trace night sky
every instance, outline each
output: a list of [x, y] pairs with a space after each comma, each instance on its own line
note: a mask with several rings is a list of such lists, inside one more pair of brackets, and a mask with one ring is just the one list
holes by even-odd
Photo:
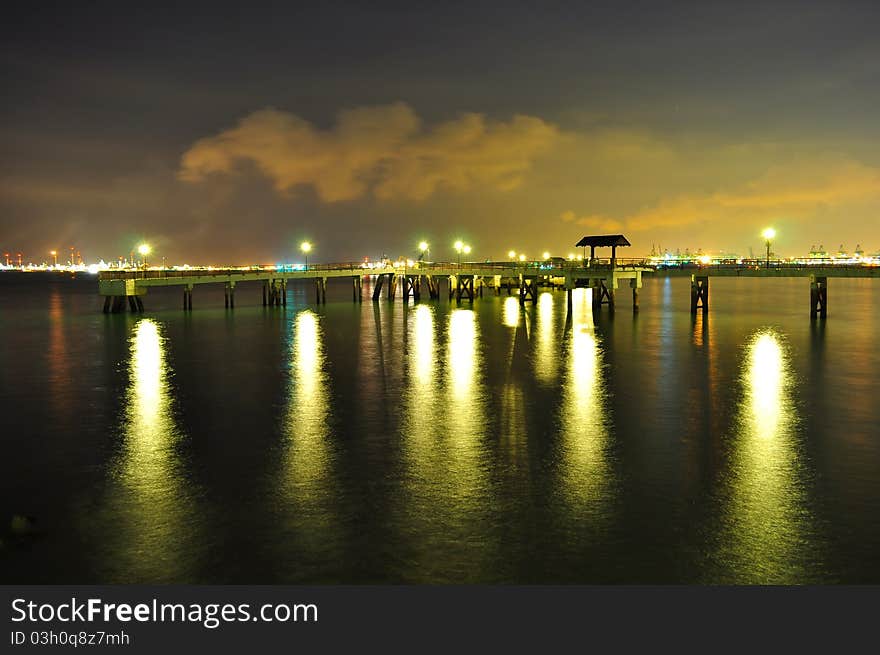
[[249, 264], [299, 259], [297, 244], [306, 237], [315, 243], [314, 262], [413, 255], [419, 239], [431, 242], [431, 259], [451, 259], [457, 237], [473, 245], [473, 259], [504, 258], [510, 248], [536, 257], [544, 249], [565, 256], [583, 234], [623, 232], [635, 246], [626, 255], [644, 255], [657, 247], [761, 254], [763, 227], [775, 226], [779, 255], [802, 255], [814, 245], [880, 251], [880, 5], [876, 3], [617, 2], [609, 3], [374, 3], [266, 4], [213, 2], [183, 7], [111, 2], [23, 3], [3, 16], [2, 71], [5, 90], [0, 127], [0, 247], [37, 262], [75, 245], [88, 261], [127, 254], [142, 239], [171, 262]]

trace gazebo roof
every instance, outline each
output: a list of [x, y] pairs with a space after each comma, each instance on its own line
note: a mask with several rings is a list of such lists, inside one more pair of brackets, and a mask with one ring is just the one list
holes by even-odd
[[576, 247], [587, 247], [585, 246], [596, 247], [630, 246], [630, 242], [620, 233], [615, 235], [600, 235], [584, 236], [576, 245]]

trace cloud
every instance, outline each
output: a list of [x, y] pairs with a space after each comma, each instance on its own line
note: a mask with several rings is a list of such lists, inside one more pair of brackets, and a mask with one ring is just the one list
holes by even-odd
[[618, 233], [623, 227], [623, 223], [614, 219], [599, 215], [590, 215], [578, 217], [573, 211], [568, 210], [559, 215], [563, 222], [570, 223], [585, 227], [596, 232], [607, 233]]
[[827, 156], [808, 161], [793, 161], [771, 167], [762, 175], [728, 190], [720, 190], [707, 193], [681, 194], [660, 199], [644, 208], [625, 214], [598, 214], [579, 217], [571, 210], [562, 213], [560, 220], [603, 230], [618, 230], [625, 229], [635, 231], [680, 227], [700, 223], [720, 226], [731, 221], [746, 221], [753, 222], [783, 218], [794, 220], [807, 220], [827, 208], [836, 209], [860, 202], [880, 200], [880, 169], [838, 156]]
[[412, 108], [402, 103], [340, 111], [333, 129], [322, 130], [294, 114], [274, 109], [259, 110], [243, 118], [236, 127], [197, 141], [182, 157], [179, 178], [187, 182], [198, 182], [216, 173], [232, 174], [239, 162], [251, 162], [271, 180], [278, 193], [289, 194], [301, 186], [312, 186], [320, 199], [328, 203], [353, 200], [369, 195], [382, 199], [423, 200], [442, 190], [460, 192], [472, 189], [508, 191], [521, 185], [535, 158], [550, 149], [559, 137], [558, 127], [532, 116], [516, 115], [508, 122], [490, 121], [480, 114], [470, 113], [426, 129]]

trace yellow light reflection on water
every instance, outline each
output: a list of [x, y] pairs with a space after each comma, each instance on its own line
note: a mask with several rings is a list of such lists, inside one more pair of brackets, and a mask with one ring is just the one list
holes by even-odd
[[[276, 549], [275, 563], [281, 575], [294, 577], [300, 574], [301, 562], [321, 561], [339, 537], [337, 494], [338, 485], [334, 484], [332, 464], [332, 445], [328, 423], [330, 412], [322, 326], [318, 315], [307, 309], [299, 312], [293, 321], [292, 332], [289, 398], [283, 429], [284, 439], [277, 496], [282, 501], [274, 504], [278, 512], [277, 537], [272, 546]], [[298, 560], [290, 560], [286, 542], [296, 542]]]
[[131, 343], [131, 380], [127, 397], [127, 407], [125, 479], [144, 493], [160, 493], [171, 478], [174, 462], [172, 446], [177, 434], [170, 405], [167, 380], [168, 373], [164, 355], [164, 343], [158, 324], [150, 319], [142, 319], [137, 323]]
[[607, 459], [608, 435], [604, 383], [601, 376], [602, 352], [594, 330], [590, 298], [587, 289], [575, 289], [572, 295], [572, 327], [567, 347], [567, 362], [566, 383], [563, 388], [562, 419], [562, 468], [565, 496], [571, 505], [569, 509], [574, 516], [583, 513], [589, 514], [593, 521], [606, 514], [598, 505], [606, 501], [610, 485], [610, 469]]
[[535, 360], [535, 369], [538, 379], [546, 383], [552, 382], [556, 378], [558, 370], [558, 356], [556, 348], [556, 337], [554, 321], [554, 302], [553, 295], [548, 292], [543, 292], [538, 296], [537, 311], [537, 326]]
[[792, 397], [792, 374], [782, 339], [773, 331], [760, 331], [753, 336], [746, 350], [741, 380], [744, 393], [737, 420], [738, 432], [732, 441], [731, 464], [725, 483], [725, 496], [727, 504], [718, 557], [722, 569], [716, 577], [720, 581], [759, 583], [794, 583], [807, 581], [803, 548], [812, 521], [803, 503], [799, 447], [795, 438], [796, 415]]
[[508, 327], [516, 328], [519, 324], [520, 314], [520, 307], [518, 299], [514, 297], [509, 297], [504, 301], [503, 308], [503, 324]]
[[[479, 468], [479, 461], [484, 456], [481, 441], [484, 436], [486, 419], [480, 387], [479, 372], [480, 353], [478, 324], [473, 310], [456, 309], [449, 315], [447, 362], [447, 394], [448, 402], [446, 420], [450, 472], [461, 492], [473, 491], [481, 482], [482, 477]], [[472, 501], [476, 502], [478, 494], [474, 492]]]
[[[438, 466], [438, 457], [442, 457], [443, 450], [438, 447], [438, 438], [442, 431], [445, 409], [437, 399], [436, 360], [436, 343], [434, 317], [434, 309], [427, 305], [417, 305], [411, 315], [412, 319], [408, 326], [410, 343], [407, 356], [409, 383], [405, 386], [404, 447], [409, 466], [414, 470], [415, 478], [429, 479]], [[414, 489], [407, 489], [408, 496]]]
[[764, 333], [757, 336], [749, 349], [748, 366], [745, 375], [746, 380], [749, 432], [757, 438], [766, 439], [774, 436], [790, 422], [788, 398], [784, 395], [786, 390], [788, 373], [779, 341], [775, 336], [769, 333]]
[[475, 384], [475, 374], [477, 363], [477, 345], [478, 331], [474, 311], [456, 308], [451, 314], [449, 320], [449, 346], [448, 350], [449, 368], [450, 394], [455, 402], [467, 402], [473, 396]]
[[418, 305], [414, 311], [412, 361], [413, 381], [420, 387], [428, 386], [433, 382], [434, 372], [435, 343], [433, 309], [426, 305]]
[[289, 441], [288, 464], [289, 482], [296, 488], [291, 491], [301, 498], [319, 494], [320, 490], [316, 488], [325, 476], [328, 455], [327, 428], [328, 407], [326, 374], [323, 369], [324, 358], [321, 327], [317, 315], [310, 310], [302, 310], [295, 318], [292, 351], [292, 376], [286, 433]]
[[130, 341], [130, 380], [126, 398], [124, 429], [124, 445], [117, 470], [119, 486], [112, 491], [110, 514], [122, 518], [113, 526], [112, 537], [108, 534], [108, 546], [114, 550], [107, 565], [117, 569], [108, 574], [115, 581], [179, 581], [197, 554], [190, 544], [193, 537], [192, 500], [177, 449], [180, 434], [175, 421], [169, 385], [170, 370], [166, 362], [165, 344], [160, 325], [152, 319], [143, 318], [136, 323]]

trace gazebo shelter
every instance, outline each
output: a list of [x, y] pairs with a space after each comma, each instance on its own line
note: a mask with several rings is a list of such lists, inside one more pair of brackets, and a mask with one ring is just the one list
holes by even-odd
[[586, 247], [590, 246], [590, 252], [589, 263], [592, 264], [595, 258], [595, 249], [598, 247], [612, 247], [611, 262], [612, 268], [616, 263], [616, 248], [620, 246], [631, 246], [630, 242], [626, 239], [624, 235], [618, 234], [614, 235], [600, 235], [584, 236], [575, 246], [584, 248], [584, 259], [586, 259]]

